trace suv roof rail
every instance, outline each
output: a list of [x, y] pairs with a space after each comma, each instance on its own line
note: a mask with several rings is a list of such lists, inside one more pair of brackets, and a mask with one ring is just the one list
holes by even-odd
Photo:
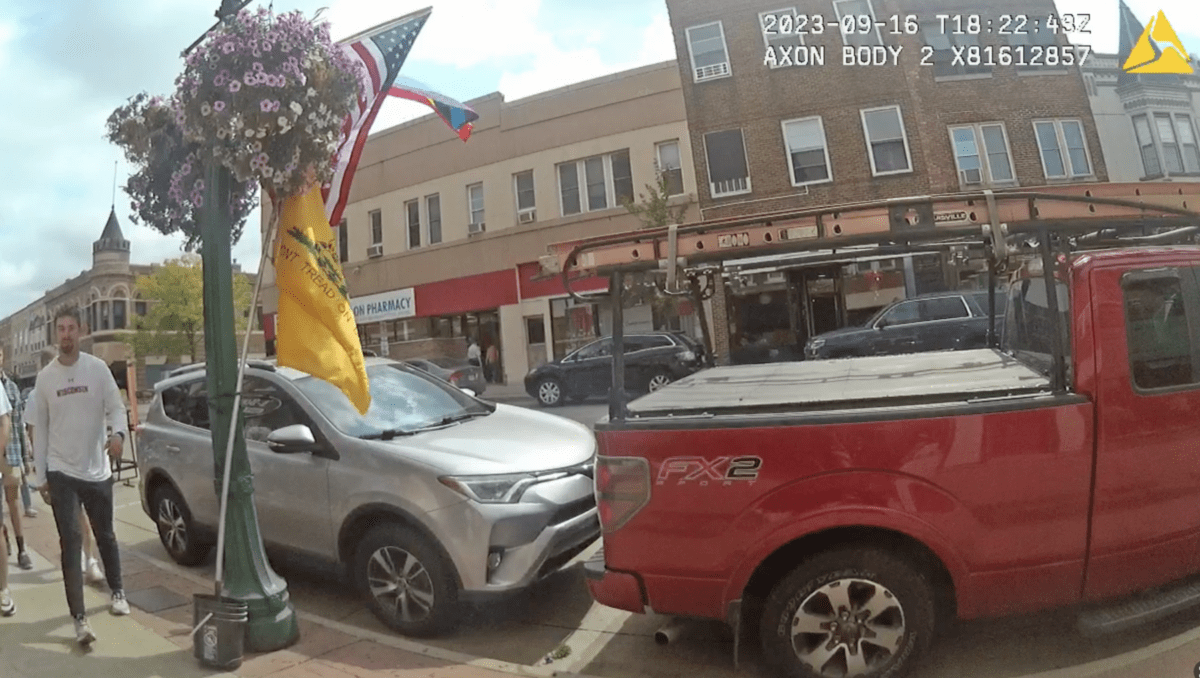
[[[206, 362], [197, 362], [174, 369], [168, 372], [164, 378], [170, 378], [191, 372], [206, 369]], [[276, 371], [276, 365], [270, 361], [258, 359], [247, 359], [246, 366], [252, 368], [261, 369], [267, 371]]]

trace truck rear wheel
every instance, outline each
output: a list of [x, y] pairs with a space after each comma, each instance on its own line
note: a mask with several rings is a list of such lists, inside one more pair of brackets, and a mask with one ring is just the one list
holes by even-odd
[[935, 627], [934, 591], [928, 577], [896, 555], [879, 549], [845, 548], [822, 553], [799, 565], [773, 588], [764, 605], [760, 633], [764, 659], [781, 675], [790, 678], [813, 678], [821, 676], [896, 678], [905, 674], [931, 642]]

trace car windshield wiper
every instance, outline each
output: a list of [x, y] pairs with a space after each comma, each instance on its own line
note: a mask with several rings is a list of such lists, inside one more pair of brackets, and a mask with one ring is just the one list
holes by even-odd
[[382, 440], [386, 441], [397, 437], [414, 435], [418, 430], [400, 428], [393, 428], [374, 433], [363, 434], [357, 437], [364, 440]]
[[488, 415], [492, 411], [465, 411], [460, 413], [443, 417], [435, 423], [433, 423], [421, 428], [425, 429], [438, 427], [448, 425], [457, 422]]

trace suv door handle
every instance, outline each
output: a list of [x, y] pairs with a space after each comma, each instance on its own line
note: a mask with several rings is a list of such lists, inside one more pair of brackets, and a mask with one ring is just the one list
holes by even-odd
[[168, 452], [177, 453], [181, 451], [181, 447], [174, 445], [166, 445], [165, 448]]

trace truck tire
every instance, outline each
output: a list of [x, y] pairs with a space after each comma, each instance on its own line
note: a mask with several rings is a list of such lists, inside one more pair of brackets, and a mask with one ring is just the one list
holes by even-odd
[[359, 543], [355, 554], [353, 570], [355, 580], [375, 616], [387, 626], [406, 636], [427, 637], [442, 635], [453, 629], [459, 620], [458, 586], [453, 573], [439, 549], [414, 530], [396, 523], [385, 523], [372, 528]]
[[930, 645], [936, 625], [933, 587], [927, 576], [893, 553], [874, 548], [843, 548], [821, 553], [804, 562], [776, 584], [765, 601], [761, 618], [760, 637], [764, 659], [778, 675], [790, 678], [814, 678], [825, 675], [838, 675], [847, 678], [900, 678]]

